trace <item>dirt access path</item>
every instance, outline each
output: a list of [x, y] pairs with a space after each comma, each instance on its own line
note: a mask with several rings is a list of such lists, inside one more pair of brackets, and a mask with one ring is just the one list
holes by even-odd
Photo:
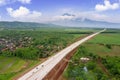
[[98, 58], [97, 62], [98, 64], [101, 68], [104, 73], [108, 76], [110, 76], [110, 74], [106, 67], [102, 64], [102, 59], [100, 58]]

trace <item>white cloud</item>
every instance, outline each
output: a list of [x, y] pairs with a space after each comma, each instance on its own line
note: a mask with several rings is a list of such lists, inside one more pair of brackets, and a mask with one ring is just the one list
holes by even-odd
[[27, 4], [31, 3], [31, 0], [0, 0], [0, 6], [1, 6], [14, 3], [15, 2], [19, 2], [23, 4]]
[[0, 15], [0, 22], [2, 18]]
[[9, 15], [13, 18], [18, 20], [29, 21], [33, 21], [41, 17], [42, 13], [37, 11], [30, 11], [28, 8], [21, 6], [20, 5], [19, 9], [14, 10], [13, 8], [8, 8], [6, 9]]
[[105, 20], [109, 17], [107, 15], [95, 13], [90, 14], [86, 15], [86, 18], [93, 20], [100, 21], [107, 21]]
[[15, 10], [14, 10], [11, 8], [7, 8], [7, 10], [10, 16], [16, 18], [26, 16], [30, 13], [29, 9], [25, 8], [27, 7], [22, 7], [22, 5], [19, 9]]
[[31, 3], [31, 0], [17, 0], [20, 2], [24, 4], [27, 3], [27, 4]]
[[7, 2], [7, 0], [0, 0], [0, 6], [5, 5]]
[[65, 13], [59, 16], [55, 16], [54, 19], [57, 20], [70, 20], [75, 18], [75, 15], [74, 15], [70, 13]]
[[109, 21], [108, 17], [109, 19], [109, 16], [108, 15], [97, 13], [95, 11], [81, 12], [74, 11], [75, 13], [74, 14], [68, 13], [70, 15], [65, 15], [61, 14], [54, 16], [50, 18], [49, 18], [48, 22], [57, 21], [70, 20], [81, 19], [81, 21], [84, 21], [84, 19], [87, 19], [99, 21]]
[[104, 5], [100, 4], [97, 4], [95, 7], [96, 11], [100, 11], [113, 10], [118, 9], [120, 5], [119, 3], [115, 3], [111, 4], [109, 0], [104, 0]]
[[40, 23], [41, 22], [45, 22], [46, 24], [46, 22], [51, 23], [59, 22], [66, 21], [66, 22], [70, 20], [74, 20], [77, 19], [81, 21], [85, 21], [83, 20], [88, 19], [98, 21], [103, 21], [115, 23], [120, 23], [120, 16], [119, 15], [117, 16], [105, 14], [98, 13], [95, 11], [86, 11], [88, 12], [84, 11], [86, 12], [73, 11], [76, 13], [72, 14], [76, 16], [71, 17], [73, 16], [62, 16], [64, 15], [60, 13], [60, 14], [53, 15], [49, 16], [51, 15], [47, 16], [45, 15], [44, 17], [44, 15], [40, 17], [42, 18], [38, 19]]
[[74, 18], [80, 18], [85, 19], [85, 18], [93, 20], [101, 21], [105, 21], [105, 19], [109, 16], [106, 15], [97, 13], [93, 11], [90, 11], [86, 12], [79, 12], [75, 14], [77, 16]]
[[69, 20], [74, 18], [74, 16], [55, 16], [54, 19], [57, 20]]

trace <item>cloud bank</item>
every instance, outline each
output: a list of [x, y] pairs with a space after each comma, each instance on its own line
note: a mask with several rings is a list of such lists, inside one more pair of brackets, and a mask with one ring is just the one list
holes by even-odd
[[12, 8], [8, 8], [6, 9], [8, 13], [10, 16], [11, 17], [15, 19], [23, 20], [24, 21], [28, 21], [37, 19], [41, 17], [42, 13], [37, 11], [30, 11], [28, 8], [21, 6], [19, 8], [15, 10]]
[[70, 20], [76, 17], [74, 16], [76, 15], [69, 13], [63, 13], [65, 14], [55, 16], [53, 17], [53, 21], [62, 20]]
[[8, 0], [0, 0], [0, 6], [4, 5], [8, 3]]
[[119, 3], [115, 3], [111, 4], [109, 0], [104, 0], [104, 4], [97, 4], [95, 7], [96, 12], [97, 11], [101, 11], [112, 10], [118, 9], [120, 6], [120, 4]]
[[10, 4], [15, 2], [19, 2], [23, 4], [30, 4], [31, 2], [31, 0], [0, 0], [0, 6], [7, 5], [5, 4]]
[[20, 2], [24, 4], [27, 3], [27, 4], [31, 3], [31, 0], [17, 0]]

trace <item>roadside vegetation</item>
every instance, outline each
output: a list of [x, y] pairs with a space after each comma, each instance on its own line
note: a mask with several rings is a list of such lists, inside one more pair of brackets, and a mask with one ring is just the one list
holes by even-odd
[[0, 45], [1, 53], [0, 55], [7, 56], [12, 56], [19, 57], [25, 59], [36, 59], [40, 58], [47, 57], [58, 51], [62, 49], [76, 40], [81, 36], [83, 36], [83, 34], [73, 34], [62, 31], [60, 32], [53, 31], [55, 32], [48, 30], [50, 31], [17, 31], [9, 30], [11, 31], [6, 30], [8, 31], [1, 31], [0, 34], [0, 38], [1, 36], [0, 40], [1, 46]]
[[[50, 56], [64, 48], [72, 43], [89, 34], [94, 33], [90, 30], [87, 31], [89, 32], [84, 32], [84, 29], [76, 29], [80, 31], [70, 31], [69, 32], [69, 28], [67, 31], [67, 28], [49, 28], [45, 27], [47, 28], [29, 29], [4, 29], [0, 31], [0, 64], [3, 64], [1, 65], [0, 66], [0, 80], [9, 80], [14, 79], [12, 78], [17, 76], [15, 75], [18, 75], [36, 65], [46, 58]], [[71, 30], [74, 28], [72, 28], [70, 29]]]
[[0, 56], [0, 65], [1, 63], [0, 68], [0, 80], [13, 80], [13, 76], [16, 76], [17, 73], [18, 75], [22, 72], [26, 71], [27, 69], [32, 67], [38, 63], [40, 62], [36, 60], [26, 60], [16, 57], [10, 57]]
[[[104, 32], [99, 35], [98, 35], [81, 46], [79, 48], [75, 54], [72, 58], [70, 62], [63, 75], [63, 77], [67, 80], [119, 80], [120, 78], [120, 31], [118, 30], [109, 30], [105, 32]], [[82, 62], [81, 59], [83, 57], [85, 57], [91, 59], [88, 61]], [[87, 72], [86, 70], [87, 68]]]
[[[102, 71], [102, 70], [98, 64], [97, 66], [97, 63], [99, 56], [96, 55], [92, 53], [87, 51], [87, 50], [84, 46], [80, 46], [80, 47], [72, 58], [70, 63], [69, 64], [69, 65], [65, 71], [64, 73], [64, 77], [68, 80], [106, 80], [108, 79], [107, 75], [103, 72]], [[89, 58], [88, 62], [87, 60], [82, 61], [84, 60], [81, 60], [81, 57], [88, 58]]]

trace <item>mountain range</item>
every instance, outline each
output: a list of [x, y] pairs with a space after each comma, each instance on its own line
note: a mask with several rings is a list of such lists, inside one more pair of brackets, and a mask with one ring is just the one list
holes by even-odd
[[120, 23], [114, 23], [102, 21], [98, 21], [87, 19], [79, 18], [75, 18], [77, 19], [65, 20], [59, 21], [55, 21], [54, 24], [65, 26], [76, 27], [87, 27], [100, 28], [120, 28]]
[[82, 27], [97, 28], [120, 28], [120, 23], [113, 23], [101, 21], [97, 21], [88, 19], [76, 18], [77, 19], [65, 20], [60, 21], [56, 21], [49, 23], [42, 23], [28, 22], [23, 22], [15, 21], [11, 22], [7, 21], [1, 21], [0, 24], [0, 28], [31, 28], [46, 27]]
[[0, 24], [0, 28], [12, 28], [10, 29], [17, 28], [34, 28], [45, 27], [49, 27], [56, 26], [58, 25], [50, 24], [39, 23], [33, 22], [23, 22], [15, 21], [11, 22], [7, 21], [1, 21]]

